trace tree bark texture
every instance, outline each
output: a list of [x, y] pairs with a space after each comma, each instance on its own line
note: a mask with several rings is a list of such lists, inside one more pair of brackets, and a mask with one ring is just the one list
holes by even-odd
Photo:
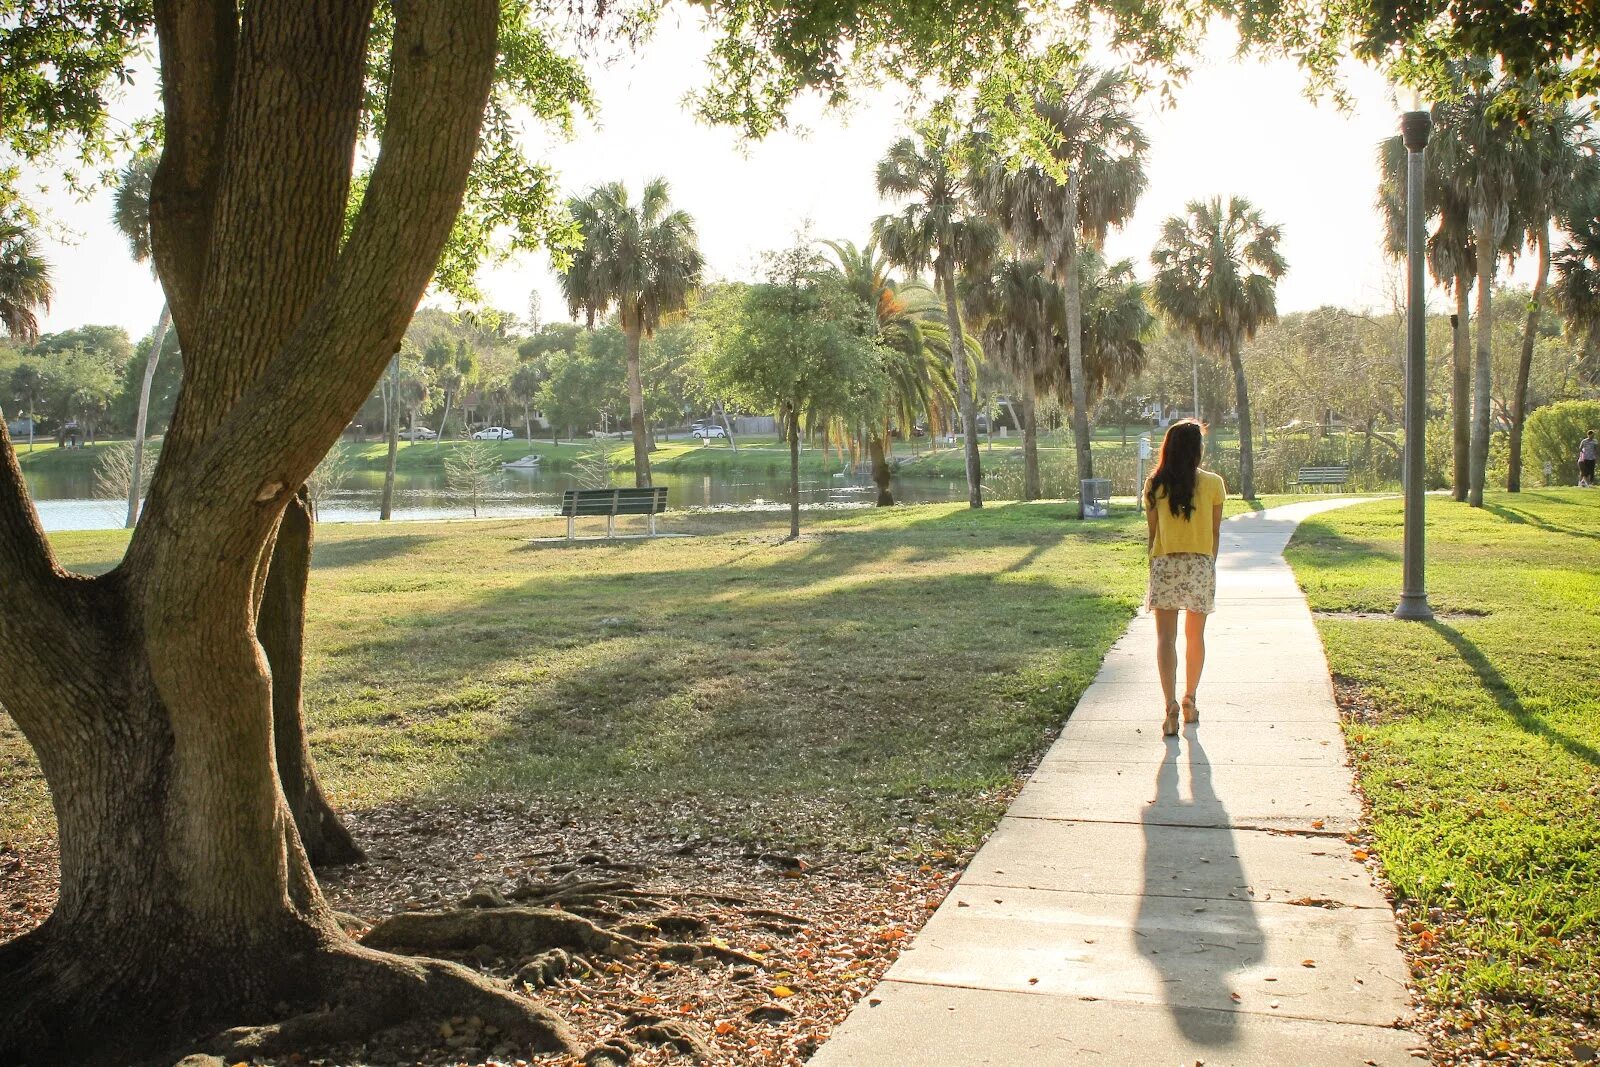
[[938, 267], [944, 291], [947, 327], [950, 339], [950, 349], [957, 391], [958, 410], [962, 429], [966, 476], [971, 508], [982, 508], [982, 470], [977, 439], [975, 403], [967, 362], [967, 354], [955, 278], [955, 265], [952, 254], [947, 251], [941, 253]]
[[1457, 274], [1455, 285], [1456, 313], [1452, 339], [1452, 382], [1451, 405], [1452, 437], [1452, 497], [1458, 501], [1466, 501], [1470, 480], [1471, 402], [1472, 374], [1471, 296], [1474, 280], [1472, 273], [1463, 271]]
[[790, 458], [790, 530], [789, 539], [798, 540], [800, 533], [800, 479], [799, 475], [800, 453], [800, 418], [798, 405], [792, 402], [788, 406], [788, 431]]
[[286, 0], [278, 5], [165, 0], [156, 3], [166, 146], [152, 189], [151, 223], [156, 263], [185, 355], [184, 382], [150, 493], [122, 563], [99, 578], [64, 573], [41, 530], [8, 439], [0, 432], [0, 696], [38, 757], [56, 810], [61, 872], [58, 905], [44, 925], [0, 948], [0, 1063], [127, 1063], [240, 1022], [257, 1023], [300, 1009], [302, 1021], [214, 1039], [218, 1048], [260, 1050], [309, 1033], [311, 1019], [348, 1009], [364, 1028], [476, 1007], [567, 1045], [559, 1027], [459, 967], [381, 955], [354, 944], [339, 929], [316, 884], [278, 768], [275, 679], [295, 673], [286, 645], [257, 630], [285, 510], [379, 379], [430, 279], [462, 197], [494, 68], [498, 6], [491, 0], [411, 0], [396, 5], [384, 141], [348, 240], [343, 224], [360, 115], [372, 4]]
[[1092, 444], [1088, 414], [1087, 386], [1082, 347], [1082, 299], [1078, 265], [1078, 233], [1079, 172], [1075, 168], [1069, 177], [1065, 203], [1067, 219], [1065, 255], [1057, 267], [1057, 283], [1063, 287], [1065, 302], [1068, 363], [1077, 477], [1078, 517], [1084, 519], [1083, 480], [1093, 478]]
[[1492, 354], [1492, 291], [1497, 251], [1488, 235], [1479, 235], [1477, 248], [1479, 272], [1476, 314], [1476, 349], [1474, 365], [1473, 404], [1471, 429], [1468, 501], [1472, 507], [1482, 507], [1483, 503], [1490, 435]]
[[895, 502], [891, 490], [892, 474], [888, 459], [891, 440], [886, 429], [868, 434], [868, 448], [873, 480], [877, 488], [876, 506], [880, 507], [893, 506]]
[[1253, 478], [1253, 435], [1247, 379], [1242, 362], [1239, 339], [1235, 338], [1230, 344], [1228, 353], [1235, 380], [1240, 456], [1240, 491], [1245, 499], [1255, 499], [1255, 492]]
[[1024, 500], [1038, 500], [1042, 495], [1042, 486], [1039, 467], [1036, 414], [1037, 400], [1035, 384], [1031, 375], [1024, 374], [1022, 382], [1023, 393], [1022, 416], [1024, 463]]
[[652, 485], [649, 454], [651, 449], [648, 432], [645, 422], [640, 361], [640, 350], [642, 338], [642, 327], [633, 316], [625, 316], [623, 324], [626, 342], [630, 423], [634, 454], [636, 487], [647, 487]]
[[162, 347], [171, 324], [170, 308], [164, 303], [153, 337], [152, 345], [142, 377], [140, 397], [137, 410], [133, 444], [133, 451], [125, 528], [132, 529], [136, 525], [141, 498], [143, 464], [150, 394]]
[[387, 421], [387, 449], [385, 473], [380, 512], [380, 521], [391, 520], [398, 447], [400, 387], [400, 355], [396, 353], [390, 365], [390, 415]]
[[1527, 394], [1537, 326], [1547, 285], [1550, 265], [1550, 227], [1547, 219], [1537, 234], [1537, 271], [1524, 326], [1514, 394], [1507, 481], [1507, 490], [1520, 493], [1521, 487], [1523, 434], [1527, 411]]
[[274, 544], [257, 622], [257, 633], [271, 676], [274, 748], [280, 783], [308, 859], [314, 867], [345, 865], [366, 859], [364, 854], [328, 802], [312, 763], [303, 717], [303, 663], [306, 597], [309, 577], [314, 524], [305, 487], [285, 509]]

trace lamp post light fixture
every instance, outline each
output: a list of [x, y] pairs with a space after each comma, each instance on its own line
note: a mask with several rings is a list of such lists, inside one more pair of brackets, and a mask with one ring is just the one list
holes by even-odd
[[1407, 236], [1407, 318], [1404, 423], [1404, 482], [1403, 588], [1394, 617], [1401, 620], [1428, 621], [1434, 618], [1425, 591], [1424, 570], [1425, 528], [1426, 345], [1424, 155], [1431, 130], [1431, 117], [1418, 94], [1412, 93], [1410, 109], [1401, 116], [1400, 127], [1407, 154], [1406, 228]]

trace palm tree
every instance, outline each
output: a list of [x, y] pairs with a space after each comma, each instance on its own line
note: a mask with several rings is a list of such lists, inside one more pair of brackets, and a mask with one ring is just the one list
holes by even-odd
[[1562, 230], [1568, 235], [1567, 243], [1551, 258], [1556, 279], [1555, 299], [1569, 328], [1581, 332], [1584, 338], [1585, 367], [1591, 380], [1600, 381], [1600, 279], [1600, 190], [1591, 190], [1588, 194], [1572, 203], [1561, 223]]
[[979, 153], [980, 168], [974, 182], [985, 205], [1016, 243], [1042, 258], [1049, 276], [1063, 289], [1067, 321], [1065, 330], [1078, 474], [1080, 480], [1094, 476], [1082, 344], [1083, 301], [1078, 268], [1081, 238], [1098, 250], [1109, 230], [1128, 221], [1146, 185], [1143, 160], [1149, 144], [1132, 111], [1132, 88], [1127, 72], [1082, 66], [1072, 68], [1033, 100], [1033, 108], [1052, 134], [1051, 156], [1067, 177], [1065, 183], [1036, 163], [1014, 168]]
[[951, 370], [948, 328], [942, 321], [945, 307], [934, 292], [918, 282], [898, 284], [888, 274], [888, 262], [872, 241], [859, 248], [851, 241], [822, 241], [838, 260], [834, 269], [843, 279], [846, 287], [875, 312], [884, 359], [888, 386], [883, 422], [868, 428], [867, 441], [879, 506], [893, 505], [889, 459], [894, 423], [907, 433], [920, 417], [932, 428], [936, 415], [956, 393]]
[[931, 266], [945, 305], [947, 339], [962, 339], [961, 352], [951, 354], [964, 442], [966, 475], [971, 508], [982, 508], [982, 475], [977, 442], [976, 414], [956, 282], [960, 269], [976, 269], [992, 257], [1000, 240], [993, 226], [974, 209], [960, 152], [949, 132], [928, 127], [914, 137], [904, 137], [893, 143], [877, 167], [876, 184], [880, 195], [908, 201], [899, 213], [881, 216], [874, 224], [874, 239], [889, 261], [914, 275]]
[[1185, 215], [1171, 217], [1164, 224], [1161, 237], [1151, 257], [1157, 271], [1151, 288], [1156, 305], [1179, 327], [1191, 333], [1199, 345], [1228, 355], [1234, 372], [1239, 433], [1241, 493], [1247, 498], [1254, 498], [1252, 431], [1247, 383], [1240, 352], [1243, 341], [1252, 338], [1262, 326], [1276, 319], [1275, 285], [1288, 268], [1278, 249], [1282, 228], [1265, 223], [1260, 212], [1242, 197], [1232, 197], [1225, 203], [1218, 197], [1188, 204]]
[[423, 361], [444, 394], [444, 403], [437, 435], [435, 439], [436, 446], [441, 446], [447, 437], [447, 423], [452, 405], [475, 380], [479, 370], [478, 354], [463, 337], [452, 346], [448, 339], [441, 337], [430, 342], [424, 350]]
[[[136, 262], [153, 264], [149, 217], [151, 183], [160, 157], [152, 155], [135, 157], [122, 171], [113, 195], [113, 222], [124, 237]], [[152, 339], [143, 374], [134, 430], [132, 468], [125, 521], [126, 528], [133, 528], [138, 518], [143, 459], [151, 389], [161, 352], [171, 324], [170, 308], [164, 299]]]
[[1435, 122], [1452, 132], [1456, 155], [1445, 164], [1459, 172], [1456, 182], [1468, 189], [1467, 222], [1472, 236], [1477, 277], [1475, 354], [1467, 500], [1474, 507], [1482, 507], [1490, 437], [1492, 348], [1492, 292], [1499, 258], [1522, 244], [1518, 180], [1526, 150], [1512, 118], [1494, 107], [1505, 87], [1478, 64], [1462, 65], [1455, 73], [1461, 86], [1458, 95], [1435, 108]]
[[[1454, 130], [1442, 122], [1444, 104], [1434, 105], [1434, 127], [1425, 155], [1424, 212], [1433, 225], [1426, 246], [1427, 265], [1435, 281], [1454, 295], [1456, 310], [1452, 318], [1452, 494], [1458, 502], [1467, 499], [1469, 476], [1471, 388], [1471, 295], [1477, 271], [1475, 242], [1468, 222], [1471, 191], [1470, 173], [1461, 165], [1462, 151]], [[1385, 248], [1394, 257], [1404, 257], [1406, 250], [1407, 149], [1398, 135], [1381, 142], [1379, 150], [1380, 178], [1378, 202], [1385, 221]]]
[[[1588, 203], [1590, 192], [1600, 187], [1600, 143], [1587, 116], [1565, 102], [1543, 105], [1525, 129], [1517, 184], [1519, 196], [1518, 214], [1537, 255], [1537, 271], [1524, 325], [1513, 399], [1507, 491], [1520, 492], [1523, 432], [1536, 329], [1548, 282], [1551, 265], [1551, 230], [1555, 220], [1570, 215], [1571, 205]], [[1538, 99], [1537, 84], [1529, 85], [1529, 98]]]
[[0, 220], [0, 324], [13, 339], [26, 342], [36, 339], [38, 334], [38, 312], [48, 311], [53, 294], [50, 264], [42, 256], [37, 237], [29, 230], [18, 224]]
[[1015, 380], [1021, 391], [1024, 465], [1024, 500], [1036, 500], [1042, 495], [1037, 448], [1036, 400], [1038, 387], [1052, 382], [1049, 365], [1058, 335], [1056, 327], [1065, 323], [1057, 308], [1065, 308], [1061, 290], [1048, 276], [1042, 260], [1012, 255], [980, 274], [967, 273], [964, 289], [966, 315], [978, 330], [984, 354]]
[[645, 185], [637, 205], [631, 204], [625, 184], [618, 182], [597, 186], [584, 196], [571, 199], [568, 208], [584, 235], [584, 243], [560, 278], [571, 316], [583, 313], [589, 327], [615, 304], [626, 340], [629, 399], [637, 486], [651, 485], [640, 361], [641, 338], [651, 336], [664, 319], [684, 311], [691, 293], [699, 286], [703, 264], [693, 220], [685, 211], [670, 209], [668, 182], [657, 177]]
[[1119, 389], [1142, 374], [1146, 364], [1145, 340], [1152, 334], [1156, 321], [1150, 309], [1146, 286], [1135, 278], [1132, 260], [1124, 259], [1109, 264], [1098, 253], [1085, 251], [1079, 259], [1080, 288], [1083, 295], [1082, 346], [1087, 400], [1091, 407], [1105, 394]]

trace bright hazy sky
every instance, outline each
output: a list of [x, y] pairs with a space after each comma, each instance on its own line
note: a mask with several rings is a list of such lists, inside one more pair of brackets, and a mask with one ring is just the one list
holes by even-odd
[[[1232, 54], [1231, 31], [1218, 30], [1172, 107], [1150, 98], [1139, 105], [1151, 144], [1148, 189], [1131, 224], [1107, 243], [1112, 256], [1132, 258], [1143, 277], [1162, 221], [1195, 197], [1244, 195], [1282, 227], [1289, 272], [1279, 286], [1280, 311], [1302, 310], [1329, 303], [1355, 307], [1387, 307], [1397, 274], [1380, 253], [1381, 230], [1374, 203], [1375, 145], [1397, 127], [1397, 109], [1384, 79], [1372, 70], [1352, 66], [1347, 75], [1353, 110], [1306, 99], [1300, 72], [1288, 61], [1237, 60]], [[753, 277], [761, 253], [787, 245], [803, 227], [818, 236], [866, 240], [872, 219], [887, 209], [873, 189], [873, 167], [889, 143], [904, 130], [905, 110], [896, 93], [862, 100], [845, 114], [831, 114], [803, 101], [794, 111], [798, 130], [744, 146], [733, 131], [706, 127], [691, 116], [683, 99], [701, 80], [705, 39], [694, 27], [669, 18], [639, 55], [593, 72], [600, 112], [567, 142], [530, 141], [560, 172], [565, 190], [578, 192], [600, 181], [624, 179], [632, 189], [658, 173], [670, 180], [674, 201], [694, 215], [710, 271], [717, 278]], [[80, 234], [73, 243], [53, 242], [46, 251], [55, 266], [56, 300], [41, 326], [51, 332], [87, 323], [119, 323], [137, 338], [152, 328], [162, 299], [146, 268], [134, 264], [110, 222], [109, 193], [86, 203], [51, 197], [57, 220]], [[485, 273], [482, 284], [493, 305], [527, 316], [530, 293], [537, 293], [544, 321], [567, 317], [554, 277], [543, 255], [530, 255]], [[154, 109], [148, 84], [126, 102], [130, 115]]]

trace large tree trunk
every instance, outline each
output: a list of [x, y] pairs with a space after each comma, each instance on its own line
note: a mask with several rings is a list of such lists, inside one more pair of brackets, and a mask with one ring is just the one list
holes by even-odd
[[345, 211], [360, 119], [371, 3], [188, 4], [159, 0], [155, 6], [164, 111], [164, 151], [151, 196], [154, 255], [185, 355], [184, 383], [147, 503], [120, 566], [96, 579], [68, 575], [57, 566], [2, 426], [0, 442], [0, 699], [37, 755], [56, 811], [60, 861], [59, 901], [45, 924], [0, 948], [0, 1063], [126, 1063], [207, 1044], [236, 1061], [354, 1037], [400, 1022], [476, 1014], [519, 1044], [571, 1051], [566, 1031], [536, 1008], [455, 965], [388, 956], [357, 946], [340, 930], [313, 877], [275, 761], [273, 675], [256, 626], [281, 518], [300, 487], [370, 393], [427, 285], [463, 196], [494, 68], [498, 5], [491, 0], [415, 0], [395, 5], [384, 140], [355, 222], [345, 237]]
[[1243, 367], [1239, 341], [1235, 338], [1230, 344], [1228, 353], [1235, 379], [1240, 455], [1240, 492], [1245, 499], [1255, 499], [1253, 475], [1253, 432], [1246, 375]]
[[387, 426], [387, 450], [384, 481], [381, 500], [380, 521], [391, 521], [398, 446], [400, 399], [400, 356], [397, 351], [392, 360], [390, 370], [390, 381]]
[[1528, 386], [1536, 332], [1544, 294], [1547, 286], [1550, 263], [1550, 244], [1549, 221], [1545, 220], [1537, 235], [1538, 266], [1524, 327], [1513, 402], [1507, 486], [1509, 492], [1520, 492], [1521, 485], [1523, 433], [1526, 416]]
[[164, 302], [153, 337], [152, 346], [144, 369], [134, 431], [133, 450], [125, 527], [131, 529], [136, 525], [141, 498], [144, 452], [151, 388], [162, 348], [171, 323], [170, 308]]
[[1471, 429], [1468, 502], [1472, 507], [1483, 507], [1488, 452], [1490, 443], [1492, 364], [1492, 292], [1496, 261], [1494, 242], [1487, 234], [1480, 234], [1477, 240], [1479, 274], [1476, 313], [1476, 350], [1474, 372], [1472, 425]]
[[788, 406], [788, 438], [790, 457], [790, 528], [789, 540], [797, 540], [800, 535], [800, 483], [799, 470], [800, 448], [799, 406], [791, 402]]
[[313, 866], [333, 866], [359, 862], [366, 857], [327, 801], [312, 763], [304, 724], [302, 699], [305, 608], [314, 526], [307, 493], [304, 487], [285, 509], [273, 550], [257, 620], [257, 636], [266, 658], [271, 678], [274, 748], [281, 786], [305, 851]]
[[1456, 314], [1452, 337], [1452, 385], [1451, 400], [1452, 442], [1452, 497], [1458, 501], [1466, 501], [1470, 482], [1471, 396], [1471, 296], [1474, 280], [1472, 272], [1457, 272], [1455, 283]]
[[1064, 288], [1068, 361], [1077, 475], [1078, 518], [1085, 517], [1082, 482], [1093, 477], [1092, 442], [1088, 413], [1087, 382], [1082, 349], [1082, 299], [1078, 265], [1079, 257], [1077, 232], [1080, 171], [1076, 167], [1069, 177], [1066, 195], [1066, 236], [1065, 255], [1057, 267], [1057, 283]]
[[1024, 500], [1038, 500], [1042, 495], [1042, 486], [1039, 467], [1036, 416], [1036, 386], [1030, 373], [1022, 375], [1023, 396], [1022, 419], [1024, 466]]
[[895, 502], [891, 490], [892, 474], [888, 460], [890, 441], [887, 430], [868, 434], [868, 447], [874, 482], [877, 488], [877, 499], [876, 503], [878, 507], [893, 506]]
[[946, 316], [961, 424], [964, 437], [965, 471], [969, 493], [969, 506], [976, 509], [983, 507], [981, 462], [977, 440], [975, 402], [968, 372], [966, 348], [955, 278], [955, 265], [949, 250], [943, 250], [938, 267], [944, 291]]
[[626, 343], [630, 423], [634, 450], [635, 480], [636, 487], [647, 487], [652, 484], [649, 454], [652, 449], [645, 421], [640, 358], [642, 327], [632, 316], [625, 314], [623, 320]]

